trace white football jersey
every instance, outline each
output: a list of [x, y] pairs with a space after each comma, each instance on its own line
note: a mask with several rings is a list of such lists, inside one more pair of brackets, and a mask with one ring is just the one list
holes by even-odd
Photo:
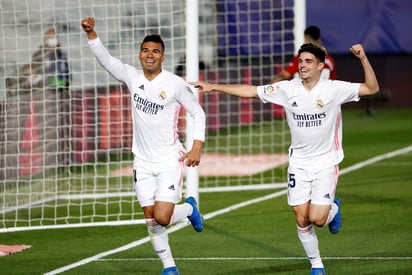
[[347, 102], [359, 100], [359, 90], [360, 84], [341, 81], [320, 79], [314, 88], [309, 92], [305, 88], [300, 79], [294, 79], [290, 81], [282, 81], [271, 85], [259, 86], [257, 92], [262, 102], [267, 103], [269, 102], [283, 106], [285, 111], [287, 120], [291, 134], [291, 144], [289, 150], [289, 164], [299, 168], [323, 168], [340, 163], [344, 156], [342, 146], [342, 122], [341, 105]]
[[93, 53], [99, 62], [113, 77], [122, 82], [127, 86], [131, 94], [132, 113], [133, 125], [133, 138], [132, 151], [136, 158], [144, 160], [148, 162], [158, 162], [173, 158], [179, 159], [179, 153], [184, 149], [178, 138], [177, 130], [177, 125], [179, 113], [181, 106], [194, 118], [194, 124], [193, 140], [205, 141], [205, 114], [192, 90], [187, 82], [180, 77], [170, 72], [163, 69], [161, 73], [154, 79], [150, 81], [145, 77], [143, 72], [130, 65], [122, 63], [119, 59], [112, 57], [102, 43], [99, 38], [93, 40], [89, 40], [89, 45]]

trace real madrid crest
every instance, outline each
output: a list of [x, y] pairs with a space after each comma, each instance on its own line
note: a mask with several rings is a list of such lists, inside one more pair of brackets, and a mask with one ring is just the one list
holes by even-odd
[[162, 100], [166, 99], [166, 92], [165, 91], [161, 91], [159, 94], [159, 98]]
[[321, 99], [317, 99], [317, 103], [316, 106], [319, 110], [320, 109], [324, 107], [324, 104], [322, 100]]

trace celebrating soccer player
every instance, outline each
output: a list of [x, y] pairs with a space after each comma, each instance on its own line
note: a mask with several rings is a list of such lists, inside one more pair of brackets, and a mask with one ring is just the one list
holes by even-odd
[[[198, 210], [197, 203], [194, 197], [188, 197], [183, 204], [176, 204], [181, 201], [182, 192], [184, 163], [188, 166], [197, 166], [200, 161], [202, 147], [205, 137], [205, 114], [192, 91], [190, 85], [180, 77], [163, 69], [162, 64], [165, 59], [165, 44], [159, 35], [150, 35], [146, 36], [140, 46], [139, 59], [143, 70], [139, 70], [111, 56], [98, 37], [94, 29], [95, 21], [91, 16], [81, 21], [82, 26], [87, 35], [90, 49], [100, 64], [114, 77], [125, 84], [128, 88], [131, 94], [133, 126], [133, 140], [132, 151], [134, 155], [134, 184], [138, 199], [143, 211], [152, 245], [164, 265], [162, 274], [169, 275], [175, 275], [179, 274], [172, 255], [165, 226], [172, 224], [187, 217], [191, 222], [194, 229], [199, 232], [203, 230], [203, 218]], [[179, 141], [177, 133], [177, 119], [181, 105], [194, 118], [193, 146], [187, 153]]]
[[296, 220], [298, 236], [312, 265], [311, 274], [325, 274], [324, 266], [322, 262], [318, 246], [318, 239], [313, 225], [321, 227], [328, 225], [330, 232], [335, 235], [340, 229], [342, 224], [341, 211], [341, 202], [335, 195], [338, 178], [338, 164], [343, 160], [342, 137], [342, 124], [341, 105], [347, 102], [359, 100], [360, 96], [372, 95], [378, 91], [379, 87], [374, 71], [369, 62], [362, 45], [358, 44], [352, 46], [350, 50], [361, 62], [365, 78], [364, 83], [352, 83], [344, 81], [328, 80], [321, 78], [321, 72], [325, 65], [326, 50], [321, 46], [310, 43], [302, 45], [298, 53], [298, 59], [299, 78], [277, 82], [270, 85], [257, 86], [243, 85], [224, 85], [195, 82], [191, 83], [204, 92], [211, 91], [217, 91], [241, 97], [258, 97], [262, 102], [277, 104], [283, 106], [286, 112], [287, 120], [291, 133], [291, 144], [289, 150], [288, 187], [288, 203], [293, 209]]

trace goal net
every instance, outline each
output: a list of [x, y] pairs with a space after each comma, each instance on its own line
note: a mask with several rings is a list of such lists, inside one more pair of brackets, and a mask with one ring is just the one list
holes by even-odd
[[[0, 231], [21, 230], [39, 227], [80, 226], [114, 223], [137, 223], [143, 216], [133, 191], [131, 143], [132, 133], [129, 91], [99, 66], [88, 48], [86, 36], [80, 25], [81, 18], [95, 16], [97, 33], [112, 55], [131, 65], [140, 66], [137, 55], [142, 38], [147, 34], [161, 33], [166, 45], [166, 58], [164, 68], [186, 77], [185, 39], [199, 39], [199, 79], [212, 82], [227, 83], [266, 84], [279, 72], [294, 53], [294, 0], [236, 0], [199, 0], [199, 37], [186, 37], [186, 5], [184, 1], [153, 0], [130, 0], [80, 1], [58, 0], [3, 0], [0, 4], [0, 179]], [[225, 190], [229, 188], [258, 188], [284, 182], [289, 136], [282, 109], [278, 106], [263, 104], [256, 99], [242, 99], [213, 93], [199, 94], [199, 99], [207, 115], [207, 138], [201, 163], [198, 169], [200, 192]], [[183, 143], [187, 134], [185, 114], [183, 110], [179, 123], [179, 131]]]

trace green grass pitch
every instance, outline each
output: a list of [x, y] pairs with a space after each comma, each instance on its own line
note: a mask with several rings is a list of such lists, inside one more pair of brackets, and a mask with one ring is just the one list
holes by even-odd
[[[379, 161], [340, 176], [337, 192], [342, 201], [343, 228], [337, 235], [331, 235], [327, 228], [316, 228], [327, 274], [412, 274], [412, 152]], [[182, 274], [222, 275], [227, 274], [309, 274], [310, 266], [298, 239], [292, 211], [287, 205], [285, 194], [249, 205], [208, 218], [203, 233], [197, 233], [189, 226], [170, 234], [169, 239], [176, 262]], [[0, 244], [31, 244], [31, 249], [0, 258], [0, 274], [43, 274], [145, 238], [148, 234], [144, 225], [130, 225], [65, 229], [41, 230], [0, 233]], [[377, 109], [375, 116], [367, 116], [362, 109], [344, 109], [343, 118], [345, 159], [340, 166], [341, 170], [371, 158], [412, 145], [412, 109]], [[68, 270], [63, 274], [160, 274], [161, 265], [148, 242], [117, 253], [108, 255]], [[246, 201], [262, 197], [283, 190], [265, 190], [261, 191], [242, 191], [226, 193], [200, 193], [201, 210], [206, 215]]]

